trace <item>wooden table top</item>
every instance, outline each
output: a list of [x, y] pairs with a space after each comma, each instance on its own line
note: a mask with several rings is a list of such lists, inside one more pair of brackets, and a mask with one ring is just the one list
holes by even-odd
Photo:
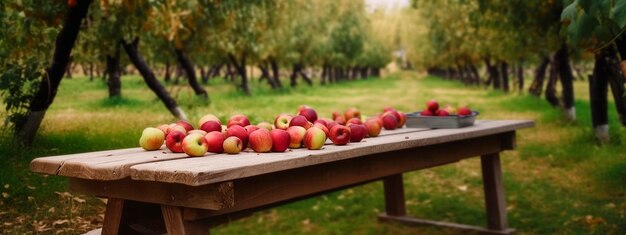
[[389, 131], [383, 131], [379, 137], [365, 139], [359, 143], [353, 143], [343, 146], [335, 146], [328, 141], [322, 150], [295, 149], [280, 153], [255, 153], [250, 150], [234, 155], [209, 153], [201, 157], [190, 157], [183, 153], [172, 153], [163, 146], [160, 151], [146, 151], [140, 148], [133, 148], [56, 156], [36, 158], [31, 162], [30, 167], [33, 172], [92, 180], [116, 180], [129, 177], [134, 180], [155, 181], [182, 184], [196, 186], [225, 181], [290, 169], [348, 159], [367, 155], [438, 144], [460, 140], [513, 131], [534, 126], [534, 122], [527, 120], [477, 120], [474, 126], [457, 129], [439, 129], [405, 128]]

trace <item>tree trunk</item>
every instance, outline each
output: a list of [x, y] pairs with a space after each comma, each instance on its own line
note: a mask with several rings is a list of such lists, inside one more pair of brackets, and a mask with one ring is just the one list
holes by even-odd
[[304, 66], [300, 63], [298, 64], [299, 68], [299, 73], [303, 80], [310, 86], [314, 85], [312, 81], [305, 72], [304, 70]]
[[326, 84], [327, 81], [326, 80], [328, 72], [327, 66], [328, 65], [324, 64], [322, 66], [321, 78], [321, 82], [319, 82], [323, 85]]
[[548, 56], [544, 56], [544, 57], [534, 73], [535, 77], [529, 89], [530, 94], [535, 96], [540, 97], [543, 90], [543, 85], [545, 80], [545, 76], [547, 68], [550, 62], [550, 58]]
[[477, 67], [472, 63], [470, 63], [469, 66], [470, 70], [473, 75], [473, 79], [472, 83], [476, 85], [480, 85], [480, 76]]
[[518, 89], [519, 93], [522, 93], [524, 89], [524, 61], [522, 58], [519, 63], [517, 67], [516, 73]]
[[259, 79], [259, 80], [263, 80], [263, 79], [267, 80], [268, 83], [272, 89], [276, 89], [277, 87], [277, 85], [276, 85], [271, 77], [269, 70], [267, 65], [259, 65], [259, 69], [261, 70], [261, 75]]
[[380, 77], [380, 68], [372, 68], [371, 73], [371, 75], [374, 77], [378, 77], [376, 78]]
[[251, 95], [251, 93], [249, 89], [247, 76], [246, 65], [246, 59], [245, 54], [243, 55], [242, 56], [240, 64], [237, 59], [234, 55], [230, 54], [228, 55], [235, 68], [241, 77], [241, 82], [240, 87], [246, 95]]
[[196, 96], [200, 96], [204, 99], [208, 99], [208, 95], [206, 91], [198, 82], [196, 73], [193, 64], [181, 49], [175, 49], [175, 53], [180, 66], [185, 72], [187, 76], [189, 84], [195, 92]]
[[492, 85], [494, 90], [495, 89], [501, 89], [500, 83], [500, 79], [499, 70], [495, 64], [492, 65], [490, 59], [486, 57], [485, 62], [485, 63], [489, 77], [487, 81], [487, 86]]
[[611, 89], [618, 114], [619, 114], [620, 122], [623, 126], [626, 126], [626, 100], [624, 96], [626, 95], [626, 91], [624, 86], [625, 80], [623, 76], [620, 71], [620, 66], [616, 53], [611, 50], [611, 53], [607, 53], [606, 57], [608, 81]]
[[272, 78], [277, 88], [282, 88], [282, 84], [280, 80], [280, 72], [278, 63], [275, 58], [271, 57], [270, 56], [269, 61], [272, 72]]
[[183, 111], [177, 104], [175, 100], [171, 97], [167, 90], [160, 84], [152, 70], [148, 66], [144, 59], [139, 53], [137, 48], [139, 40], [140, 39], [136, 37], [133, 41], [129, 43], [124, 40], [121, 41], [123, 47], [130, 60], [142, 76], [144, 80], [148, 86], [158, 97], [172, 114], [175, 118], [186, 120], [187, 118], [186, 114]]
[[89, 65], [88, 70], [90, 81], [93, 81], [94, 77], [94, 66], [93, 62], [90, 62]]
[[366, 79], [368, 75], [368, 70], [370, 69], [366, 66], [364, 66], [360, 68], [360, 78], [362, 79]]
[[71, 79], [73, 78], [72, 67], [73, 69], [72, 63], [73, 65], [73, 58], [74, 57], [70, 56], [68, 62], [68, 63], [65, 69], [66, 78]]
[[209, 79], [209, 75], [208, 75], [210, 71], [210, 67], [208, 71], [206, 69], [204, 66], [200, 66], [200, 69], [201, 81], [203, 84], [207, 84], [207, 83]]
[[500, 61], [500, 72], [501, 76], [502, 88], [505, 93], [508, 93], [510, 89], [509, 82], [509, 64], [505, 61]]
[[169, 61], [167, 61], [165, 65], [165, 70], [164, 81], [166, 82], [170, 82], [171, 80], [171, 65]]
[[602, 54], [596, 56], [593, 75], [589, 76], [589, 85], [590, 103], [592, 122], [596, 138], [602, 142], [608, 142], [609, 137], [608, 132], [608, 101], [607, 97], [608, 93], [608, 82], [606, 70], [607, 65], [603, 55]]
[[120, 63], [120, 54], [119, 49], [117, 45], [113, 55], [106, 55], [106, 71], [108, 75], [107, 83], [109, 94], [109, 98], [121, 97], [121, 81], [120, 76], [121, 78]]
[[50, 65], [43, 76], [40, 84], [29, 105], [29, 110], [23, 123], [17, 123], [15, 131], [16, 137], [20, 142], [26, 145], [31, 144], [48, 108], [54, 99], [66, 68], [68, 64], [71, 52], [79, 33], [82, 20], [85, 18], [92, 0], [77, 1], [77, 3], [74, 7], [70, 7], [64, 21], [63, 26], [56, 38], [54, 51]]
[[555, 55], [555, 59], [556, 61], [562, 88], [562, 102], [568, 119], [573, 121], [576, 117], [575, 113], [574, 100], [573, 77], [573, 73], [569, 61], [569, 53], [567, 45], [563, 44], [561, 48], [557, 52]]
[[557, 69], [558, 64], [555, 59], [550, 62], [549, 77], [548, 83], [546, 87], [545, 96], [546, 100], [553, 106], [555, 107], [560, 106], [559, 100], [556, 93], [556, 87], [558, 80], [558, 67]]
[[298, 74], [298, 65], [296, 64], [295, 63], [292, 67], [292, 72], [290, 76], [290, 86], [292, 87], [296, 87], [297, 85], [297, 79], [296, 81]]

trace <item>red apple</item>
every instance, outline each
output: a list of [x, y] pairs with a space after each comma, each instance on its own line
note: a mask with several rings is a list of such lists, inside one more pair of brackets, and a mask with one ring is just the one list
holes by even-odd
[[236, 115], [231, 116], [229, 120], [228, 119], [227, 127], [231, 128], [230, 127], [232, 126], [237, 125], [244, 127], [251, 124], [248, 118], [244, 115], [240, 114], [236, 114]]
[[241, 141], [244, 147], [248, 146], [248, 134], [246, 130], [241, 126], [237, 125], [233, 125], [233, 126], [227, 128], [224, 135], [226, 137], [234, 136], [238, 137]]
[[207, 132], [203, 130], [192, 130], [188, 132], [187, 131], [187, 135], [192, 134], [194, 133], [199, 134], [204, 136]]
[[420, 113], [421, 116], [434, 116], [434, 112], [433, 112], [428, 109], [426, 109], [421, 112]]
[[198, 124], [199, 127], [203, 125], [205, 122], [210, 121], [214, 121], [221, 125], [221, 123], [218, 117], [212, 114], [207, 114], [203, 116], [202, 116], [199, 121]]
[[359, 110], [355, 108], [350, 108], [345, 111], [344, 116], [345, 120], [349, 120], [353, 118], [357, 118], [359, 119], [361, 118], [361, 114]]
[[299, 115], [294, 117], [293, 117], [289, 123], [289, 126], [300, 126], [306, 128], [304, 129], [308, 129], [312, 126], [311, 122], [309, 122], [305, 116]]
[[208, 145], [208, 152], [217, 153], [221, 153], [225, 150], [223, 148], [224, 136], [221, 132], [215, 131], [206, 134], [204, 137], [207, 141]]
[[165, 139], [165, 135], [164, 134], [160, 129], [152, 127], [148, 127], [143, 130], [139, 142], [140, 146], [146, 150], [150, 151], [153, 150], [157, 150], [161, 148]]
[[281, 114], [276, 117], [274, 122], [274, 126], [278, 129], [286, 130], [289, 126], [290, 121], [292, 120], [293, 116], [289, 114]]
[[315, 127], [311, 127], [306, 131], [303, 142], [307, 149], [312, 150], [317, 150], [321, 149], [324, 145], [326, 140], [326, 136], [324, 131], [322, 129]]
[[295, 149], [301, 147], [303, 142], [304, 137], [306, 132], [306, 129], [300, 126], [294, 126], [290, 127], [286, 130], [288, 133], [290, 137], [290, 141], [289, 148]]
[[275, 129], [270, 132], [270, 133], [272, 141], [272, 151], [275, 152], [283, 152], [289, 147], [290, 143], [290, 136], [288, 132], [284, 130], [279, 129]]
[[272, 138], [270, 133], [271, 132], [266, 129], [258, 129], [250, 133], [249, 138], [250, 147], [256, 152], [261, 153], [270, 152], [272, 149]]
[[342, 125], [334, 121], [331, 122], [328, 122], [327, 128], [330, 130], [333, 127], [337, 125]]
[[353, 123], [354, 124], [362, 124], [362, 122], [360, 118], [357, 118], [356, 117], [349, 119], [346, 123], [346, 125]]
[[461, 116], [471, 115], [472, 113], [472, 112], [467, 106], [463, 106], [459, 108], [457, 114]]
[[163, 125], [159, 125], [157, 128], [161, 130], [164, 134], [166, 137], [169, 133], [170, 129], [170, 125], [168, 124], [161, 124]]
[[314, 125], [318, 123], [324, 125], [326, 127], [328, 127], [328, 121], [324, 119], [319, 119], [313, 122]]
[[431, 100], [429, 101], [428, 101], [426, 105], [428, 110], [429, 110], [434, 113], [439, 109], [439, 105], [436, 100]]
[[326, 136], [329, 136], [329, 129], [324, 125], [320, 123], [316, 123], [312, 125], [314, 126], [312, 127], [317, 127], [321, 129], [325, 132]]
[[334, 121], [338, 123], [338, 124], [345, 125], [346, 123], [346, 119], [342, 116], [338, 116], [340, 117], [337, 117]]
[[190, 130], [194, 130], [194, 128], [188, 121], [184, 120], [180, 120], [176, 122], [176, 124], [184, 127], [187, 132], [192, 131]]
[[390, 106], [383, 108], [383, 112], [392, 111], [398, 111], [393, 107]]
[[184, 133], [187, 134], [187, 129], [180, 125], [176, 124], [170, 124], [169, 134], [170, 133], [174, 131], [179, 131]]
[[439, 116], [449, 116], [449, 113], [445, 110], [441, 109], [443, 110], [437, 110], [436, 115]]
[[245, 126], [244, 128], [248, 134], [249, 135], [253, 132], [261, 128], [257, 127], [259, 126], [253, 125], [247, 125], [249, 126]]
[[359, 142], [367, 135], [368, 131], [366, 127], [364, 125], [360, 124], [351, 124], [347, 126], [349, 128], [351, 133], [350, 142]]
[[225, 139], [223, 143], [223, 149], [225, 153], [232, 154], [236, 154], [242, 151], [244, 146], [242, 140], [235, 136], [230, 136]]
[[208, 144], [206, 140], [203, 135], [196, 133], [195, 133], [187, 135], [183, 140], [182, 143], [182, 148], [184, 152], [188, 155], [192, 157], [197, 157], [202, 156], [207, 152], [208, 148]]
[[330, 140], [336, 145], [343, 145], [347, 144], [350, 140], [351, 137], [350, 128], [347, 127], [342, 125], [334, 125], [330, 130]]
[[174, 131], [169, 133], [166, 137], [166, 147], [171, 151], [175, 153], [180, 153], [184, 152], [182, 148], [182, 142], [186, 135], [185, 133], [178, 131]]
[[406, 113], [400, 111], [396, 112], [400, 115], [400, 119], [398, 121], [398, 126], [396, 127], [401, 128], [405, 125], [406, 121]]
[[298, 113], [302, 110], [309, 108], [312, 108], [310, 106], [306, 105], [300, 105], [297, 110]]
[[392, 110], [390, 111], [388, 111], [382, 114], [384, 115], [388, 113], [391, 113], [393, 116], [394, 114], [394, 116], [399, 123], [401, 118], [401, 117], [398, 111]]
[[343, 115], [342, 115], [338, 112], [334, 111], [333, 113], [332, 111], [332, 119], [335, 120], [339, 117], [343, 117]]
[[201, 125], [199, 129], [202, 130], [207, 131], [205, 132], [209, 133], [213, 131], [220, 131], [221, 133], [222, 128], [221, 124], [217, 121], [213, 120], [209, 120], [207, 121], [206, 121]]
[[398, 122], [397, 118], [390, 112], [388, 112], [382, 115], [383, 125], [384, 129], [389, 130], [393, 130], [397, 128]]
[[376, 137], [380, 134], [382, 127], [382, 126], [378, 120], [380, 120], [380, 118], [375, 118], [377, 119], [370, 119], [365, 122], [365, 125], [368, 130], [368, 136], [372, 137]]
[[300, 115], [305, 116], [306, 118], [309, 122], [313, 122], [317, 120], [318, 118], [318, 116], [316, 112], [313, 108], [307, 107], [303, 107], [305, 108], [299, 109], [297, 114]]
[[273, 129], [273, 125], [268, 122], [261, 122], [256, 125], [256, 126], [263, 129], [268, 129], [266, 130], [271, 131]]

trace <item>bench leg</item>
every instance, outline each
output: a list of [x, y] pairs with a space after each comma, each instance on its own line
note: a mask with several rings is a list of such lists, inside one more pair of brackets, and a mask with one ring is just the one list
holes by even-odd
[[104, 219], [102, 231], [101, 235], [111, 235], [118, 234], [122, 218], [122, 214], [124, 205], [124, 200], [122, 199], [111, 198], [107, 200], [106, 209]]
[[385, 199], [385, 204], [386, 214], [392, 216], [402, 216], [406, 215], [406, 209], [404, 192], [404, 188], [402, 174], [396, 174], [384, 178], [383, 180]]
[[509, 230], [508, 225], [506, 206], [502, 178], [500, 159], [499, 153], [490, 154], [481, 156], [481, 160], [483, 183], [488, 224], [488, 228], [494, 230]]
[[207, 225], [203, 223], [191, 221], [183, 220], [182, 209], [181, 207], [163, 205], [161, 206], [163, 217], [167, 231], [169, 235], [185, 235], [192, 234], [190, 235], [201, 234], [209, 234], [209, 229]]

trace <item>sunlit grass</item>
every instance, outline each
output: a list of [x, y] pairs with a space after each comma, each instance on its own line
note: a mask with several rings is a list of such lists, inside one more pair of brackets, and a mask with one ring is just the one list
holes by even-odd
[[[626, 209], [626, 154], [624, 141], [626, 134], [617, 122], [614, 106], [610, 104], [611, 143], [600, 147], [593, 139], [586, 81], [575, 82], [578, 118], [575, 122], [566, 121], [561, 111], [552, 107], [543, 99], [511, 92], [507, 94], [478, 87], [464, 87], [461, 83], [407, 73], [393, 74], [385, 78], [350, 81], [324, 86], [316, 84], [312, 87], [300, 82], [298, 87], [271, 90], [265, 82], [251, 81], [252, 96], [243, 96], [231, 83], [219, 78], [211, 80], [206, 87], [210, 97], [210, 102], [197, 98], [186, 84], [168, 85], [168, 89], [195, 124], [203, 114], [212, 113], [224, 120], [236, 113], [247, 114], [254, 123], [272, 120], [278, 113], [293, 113], [300, 104], [312, 105], [321, 116], [329, 117], [333, 111], [342, 111], [349, 107], [357, 107], [366, 115], [377, 114], [383, 107], [392, 106], [409, 112], [421, 110], [427, 100], [436, 99], [443, 104], [467, 104], [481, 112], [479, 119], [534, 119], [538, 125], [534, 128], [520, 131], [517, 137], [519, 150], [506, 152], [502, 156], [510, 224], [522, 234], [581, 233], [607, 234], [626, 231], [624, 216]], [[20, 234], [33, 231], [39, 223], [48, 224], [55, 230], [73, 228], [63, 233], [75, 233], [100, 225], [103, 203], [93, 197], [78, 195], [88, 201], [83, 203], [62, 199], [56, 192], [68, 192], [66, 179], [59, 177], [45, 177], [28, 172], [28, 164], [34, 157], [119, 148], [135, 147], [142, 128], [175, 121], [165, 107], [137, 76], [123, 77], [121, 98], [109, 99], [105, 82], [98, 79], [90, 82], [82, 77], [63, 81], [56, 99], [46, 116], [32, 149], [25, 149], [14, 145], [5, 131], [0, 142], [0, 160], [4, 163], [0, 175], [0, 191], [7, 194], [0, 199], [0, 221], [14, 221], [17, 216], [23, 221], [0, 226], [1, 233]], [[377, 182], [268, 210], [242, 220], [216, 228], [216, 233], [231, 234], [353, 234], [447, 234], [455, 231], [376, 223], [376, 216], [384, 210], [382, 184]], [[418, 217], [480, 225], [486, 225], [479, 160], [471, 159], [451, 165], [405, 174], [408, 213]], [[65, 224], [51, 226], [53, 220], [76, 219]], [[93, 225], [84, 227], [84, 221], [93, 221]], [[283, 85], [288, 86], [288, 81], [283, 79]], [[68, 211], [59, 208], [75, 208]]]

